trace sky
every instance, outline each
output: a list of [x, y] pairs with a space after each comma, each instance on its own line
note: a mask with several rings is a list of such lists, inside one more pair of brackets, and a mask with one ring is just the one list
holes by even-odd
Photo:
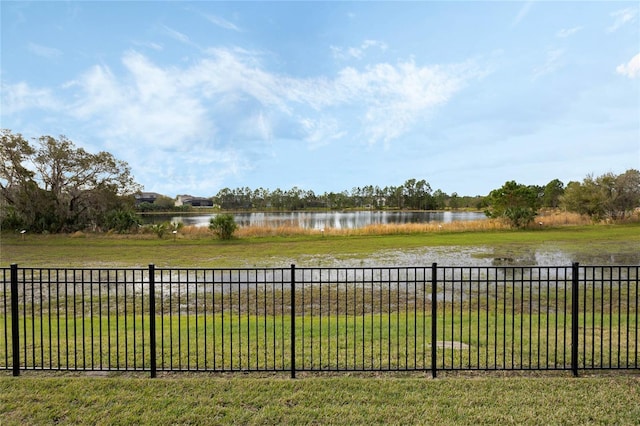
[[370, 185], [399, 186], [409, 179], [425, 179], [433, 189], [460, 195], [485, 195], [510, 180], [529, 185], [544, 185], [554, 179], [581, 182], [586, 176], [640, 169], [640, 3], [607, 1], [325, 2], [5, 1], [1, 0], [0, 126], [29, 138], [63, 135], [90, 152], [107, 151], [130, 165], [134, 179], [148, 190], [172, 197], [182, 194], [211, 197], [224, 188], [305, 189], [320, 194]]

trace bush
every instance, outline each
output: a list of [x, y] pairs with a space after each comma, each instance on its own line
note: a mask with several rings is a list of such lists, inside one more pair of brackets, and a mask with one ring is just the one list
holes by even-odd
[[152, 232], [156, 234], [158, 238], [162, 239], [167, 230], [167, 226], [166, 223], [162, 223], [158, 224], [153, 224], [151, 227]]
[[105, 215], [104, 222], [107, 229], [119, 233], [128, 233], [137, 228], [140, 224], [140, 219], [136, 213], [129, 210], [116, 209], [109, 212]]
[[221, 239], [226, 240], [231, 239], [238, 226], [235, 222], [233, 215], [229, 214], [220, 214], [210, 219], [209, 229], [213, 231], [216, 236]]
[[25, 228], [25, 222], [17, 213], [11, 206], [7, 206], [5, 211], [0, 213], [0, 229], [15, 229], [17, 230]]
[[182, 222], [172, 222], [169, 224], [169, 228], [170, 226], [172, 232], [177, 232], [181, 230], [184, 226], [184, 223]]

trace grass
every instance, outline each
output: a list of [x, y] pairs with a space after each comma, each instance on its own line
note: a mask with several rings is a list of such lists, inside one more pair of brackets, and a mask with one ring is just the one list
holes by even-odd
[[[95, 377], [95, 373], [23, 372], [20, 378], [9, 377], [10, 372], [0, 372], [0, 425], [44, 424], [454, 424], [640, 424], [640, 377], [635, 369], [629, 373], [603, 374], [572, 379], [568, 373], [527, 373], [525, 378], [513, 373], [439, 373], [440, 379], [430, 380], [425, 373], [368, 375], [343, 373], [338, 376], [303, 374], [301, 380], [291, 380], [282, 374], [161, 374], [158, 380], [147, 379], [148, 373], [101, 373], [108, 377]], [[12, 233], [3, 233], [0, 242], [0, 266], [15, 263], [25, 266], [143, 266], [148, 265], [213, 267], [259, 265], [276, 266], [308, 256], [324, 255], [340, 259], [365, 259], [382, 250], [403, 250], [431, 246], [491, 246], [496, 253], [551, 243], [560, 247], [596, 253], [637, 252], [640, 245], [640, 224], [556, 227], [548, 222], [542, 228], [519, 231], [497, 229], [482, 231], [438, 228], [430, 230], [398, 229], [375, 233], [279, 235], [243, 235], [229, 242], [214, 241], [209, 235], [182, 233], [175, 241], [147, 235], [126, 236], [76, 235], [27, 235], [24, 239]], [[392, 339], [404, 338], [407, 331], [422, 327], [422, 317], [408, 313], [382, 318], [372, 312], [360, 317], [341, 313], [325, 318], [328, 329], [354, 333], [392, 333]], [[598, 313], [584, 318], [585, 323], [595, 323], [597, 331], [584, 342], [587, 350], [608, 339], [617, 339], [618, 331], [627, 332], [627, 317]], [[483, 335], [475, 336], [479, 322], [466, 314], [452, 322], [441, 316], [444, 338], [482, 343]], [[226, 324], [238, 333], [248, 330], [287, 332], [287, 320], [273, 316], [264, 323], [244, 314], [228, 316]], [[546, 328], [546, 316], [495, 317], [488, 324], [530, 327], [536, 337], [539, 323]], [[192, 315], [165, 324], [162, 333], [194, 337], [196, 316]], [[122, 327], [127, 313], [117, 312], [107, 325], [104, 318], [94, 318], [94, 331]], [[221, 338], [222, 323], [210, 316], [198, 319], [199, 328], [207, 322], [207, 331]], [[77, 330], [82, 324], [74, 319], [68, 324], [53, 323], [53, 327]], [[297, 335], [302, 349], [308, 346], [311, 331]], [[351, 360], [355, 351], [343, 351], [345, 357]], [[320, 325], [317, 321], [312, 328], [317, 337]], [[443, 350], [444, 355], [455, 354], [461, 351]], [[106, 332], [106, 343], [114, 337]], [[134, 317], [126, 318], [130, 328]]]
[[140, 379], [136, 377], [43, 377], [35, 373], [21, 378], [0, 377], [0, 422], [4, 425], [43, 424], [279, 424], [501, 424], [637, 424], [640, 417], [640, 376], [572, 378], [563, 377], [523, 378], [452, 377], [442, 380], [430, 380], [423, 377], [368, 378], [352, 377], [308, 377], [301, 380], [290, 380], [279, 376], [259, 377], [179, 377], [169, 376], [156, 380]]
[[288, 266], [291, 262], [300, 265], [307, 263], [317, 264], [317, 258], [338, 259], [366, 259], [377, 253], [387, 250], [404, 251], [429, 247], [491, 247], [497, 257], [518, 250], [552, 244], [558, 248], [596, 254], [607, 252], [637, 253], [640, 249], [640, 222], [621, 225], [585, 225], [523, 230], [455, 231], [413, 232], [400, 226], [394, 234], [352, 234], [322, 235], [317, 233], [306, 235], [274, 235], [237, 238], [230, 241], [218, 241], [209, 236], [196, 236], [182, 235], [176, 239], [162, 239], [149, 235], [114, 235], [84, 234], [79, 237], [71, 235], [28, 235], [23, 239], [19, 234], [5, 233], [0, 236], [0, 266], [15, 263], [25, 266], [144, 266], [153, 263], [159, 266], [202, 267], [255, 266]]
[[[421, 311], [405, 310], [383, 314], [306, 316], [296, 318], [296, 368], [303, 371], [322, 370], [429, 370], [431, 366], [431, 317]], [[286, 371], [290, 369], [291, 325], [289, 316], [273, 315], [197, 315], [175, 312], [156, 319], [156, 334], [158, 365], [159, 370], [258, 371]], [[441, 345], [437, 350], [437, 369], [566, 369], [570, 368], [571, 316], [550, 314], [496, 314], [484, 312], [453, 312], [448, 308], [438, 318], [437, 342], [457, 342], [459, 347]], [[149, 317], [116, 315], [85, 318], [45, 315], [40, 318], [22, 320], [20, 325], [21, 363], [26, 369], [109, 370], [149, 370]], [[591, 368], [638, 367], [638, 325], [635, 313], [598, 314], [580, 315], [580, 366]], [[11, 364], [10, 344], [0, 346], [0, 368]]]

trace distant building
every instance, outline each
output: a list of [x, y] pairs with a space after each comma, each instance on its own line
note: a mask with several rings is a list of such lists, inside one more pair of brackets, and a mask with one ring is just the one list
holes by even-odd
[[188, 205], [186, 206], [199, 207], [212, 207], [214, 202], [210, 199], [202, 197], [198, 197], [190, 195], [178, 195], [175, 204], [178, 207]]
[[162, 196], [163, 195], [153, 192], [141, 192], [134, 194], [135, 202], [136, 206], [137, 205], [144, 203], [148, 203], [153, 204], [156, 200], [158, 198]]

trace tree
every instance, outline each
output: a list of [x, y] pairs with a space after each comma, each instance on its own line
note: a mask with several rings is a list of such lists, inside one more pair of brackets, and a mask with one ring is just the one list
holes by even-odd
[[433, 202], [431, 193], [432, 191], [431, 186], [424, 179], [418, 180], [412, 178], [407, 180], [402, 187], [398, 188], [399, 194], [402, 198], [402, 205], [399, 205], [400, 208], [421, 209], [429, 209], [433, 207]]
[[28, 161], [35, 152], [21, 134], [13, 134], [8, 130], [2, 129], [0, 136], [1, 140], [0, 149], [0, 198], [3, 207], [0, 211], [0, 220], [4, 226], [19, 227], [24, 227], [32, 213], [29, 208], [30, 203], [36, 198], [37, 186], [33, 180], [34, 173], [23, 165]]
[[545, 207], [553, 208], [557, 208], [560, 203], [560, 199], [564, 192], [564, 183], [557, 179], [554, 179], [547, 184], [544, 188], [543, 192], [542, 205]]
[[539, 207], [539, 188], [534, 186], [530, 186], [519, 184], [514, 181], [508, 181], [500, 188], [492, 191], [487, 198], [489, 209], [485, 211], [488, 216], [494, 218], [506, 218], [514, 227], [519, 228], [525, 227], [532, 222], [536, 215]]
[[448, 197], [448, 195], [438, 188], [433, 194], [432, 199], [432, 208], [438, 210], [444, 209], [446, 206], [446, 201]]
[[156, 209], [163, 211], [169, 211], [174, 209], [175, 207], [175, 200], [171, 198], [166, 196], [161, 195], [156, 198], [156, 199], [153, 204], [154, 204]]
[[[104, 152], [93, 154], [75, 146], [70, 140], [61, 135], [58, 139], [49, 136], [43, 136], [38, 139], [36, 148], [32, 146], [19, 134], [14, 135], [8, 130], [2, 130], [2, 146], [0, 150], [2, 165], [0, 172], [0, 194], [9, 214], [22, 222], [23, 226], [39, 231], [72, 231], [91, 227], [95, 228], [104, 226], [109, 210], [128, 209], [134, 202], [129, 196], [141, 188], [132, 178], [128, 164], [114, 158], [110, 153]], [[23, 165], [30, 164], [32, 168]]]
[[566, 210], [589, 216], [593, 221], [598, 221], [604, 218], [605, 214], [605, 204], [604, 193], [599, 190], [598, 186], [592, 176], [590, 175], [584, 179], [582, 183], [573, 181], [568, 184], [562, 197], [561, 202]]
[[455, 192], [453, 192], [450, 197], [449, 203], [449, 207], [454, 210], [456, 210], [459, 208], [460, 204], [460, 199], [458, 198], [458, 194]]
[[616, 177], [614, 185], [615, 191], [615, 198], [612, 203], [612, 210], [618, 217], [623, 218], [631, 214], [636, 208], [640, 207], [640, 171], [633, 169], [629, 169], [624, 173]]
[[561, 200], [562, 204], [567, 210], [587, 215], [594, 221], [609, 219], [615, 220], [623, 219], [632, 213], [640, 204], [640, 171], [631, 169], [620, 175], [609, 173], [596, 177], [589, 175], [581, 182], [569, 182]]
[[0, 145], [0, 190], [4, 198], [11, 203], [15, 203], [15, 190], [23, 186], [33, 179], [34, 173], [22, 164], [34, 155], [35, 151], [23, 137], [21, 134], [12, 134], [8, 129], [2, 129], [0, 135], [2, 143]]
[[221, 239], [226, 240], [231, 239], [238, 226], [235, 221], [233, 215], [229, 214], [219, 214], [210, 219], [209, 229], [213, 231], [216, 236]]

